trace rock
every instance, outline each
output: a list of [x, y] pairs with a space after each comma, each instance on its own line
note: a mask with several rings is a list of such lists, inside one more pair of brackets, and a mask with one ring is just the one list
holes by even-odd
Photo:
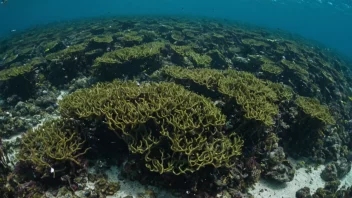
[[336, 181], [331, 181], [326, 183], [324, 189], [330, 191], [331, 193], [335, 193], [338, 189], [341, 182], [338, 180], [334, 180]]
[[310, 189], [307, 187], [303, 187], [305, 188], [302, 188], [296, 192], [296, 198], [310, 198], [312, 197], [310, 193]]
[[91, 191], [89, 190], [85, 190], [83, 193], [84, 196], [89, 197], [91, 195]]
[[56, 197], [59, 198], [71, 198], [75, 197], [72, 192], [72, 191], [67, 188], [67, 187], [64, 187], [60, 188]]
[[284, 151], [282, 147], [279, 147], [270, 152], [268, 157], [269, 159], [269, 163], [272, 165], [276, 165], [283, 161], [284, 159], [285, 161], [285, 155]]
[[350, 172], [351, 168], [351, 163], [345, 158], [340, 158], [336, 163], [337, 173], [339, 178], [341, 178], [348, 174]]
[[282, 183], [292, 181], [294, 177], [295, 171], [292, 164], [288, 161], [285, 161], [280, 164], [276, 165], [272, 167], [267, 171], [266, 175], [269, 179], [273, 179], [274, 180]]
[[314, 198], [324, 198], [329, 196], [330, 194], [330, 192], [322, 188], [318, 188], [314, 194], [313, 195]]
[[332, 181], [337, 180], [338, 176], [337, 169], [335, 165], [334, 164], [330, 164], [326, 166], [324, 170], [323, 170], [321, 174], [321, 178], [325, 181]]
[[349, 163], [346, 158], [339, 158], [341, 159], [336, 162], [333, 162], [327, 165], [321, 174], [321, 178], [325, 181], [333, 181], [343, 177], [350, 171], [351, 167], [350, 161]]

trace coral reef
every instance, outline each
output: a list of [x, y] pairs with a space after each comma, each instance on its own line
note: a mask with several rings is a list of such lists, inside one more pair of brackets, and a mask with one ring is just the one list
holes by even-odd
[[[20, 161], [32, 164], [36, 172], [43, 177], [47, 177], [51, 175], [55, 178], [55, 175], [62, 171], [66, 172], [65, 167], [61, 165], [71, 162], [80, 166], [79, 157], [86, 153], [88, 149], [84, 149], [83, 145], [84, 143], [79, 137], [73, 126], [68, 124], [71, 121], [65, 120], [54, 120], [52, 121], [47, 121], [37, 128], [29, 131], [23, 136], [19, 156]], [[63, 168], [63, 170], [59, 169]]]
[[334, 118], [330, 115], [328, 107], [321, 105], [317, 99], [305, 97], [298, 97], [295, 101], [295, 102], [305, 114], [313, 119], [317, 119], [318, 120], [324, 124], [334, 124], [335, 122]]
[[212, 69], [196, 69], [192, 70], [179, 67], [164, 67], [161, 71], [161, 76], [166, 75], [166, 78], [172, 78], [181, 81], [191, 81], [207, 88], [213, 91], [216, 91], [233, 100], [240, 106], [244, 112], [244, 116], [248, 119], [258, 120], [262, 122], [266, 125], [274, 125], [273, 118], [278, 112], [278, 106], [274, 103], [278, 101], [276, 93], [267, 86], [265, 82], [256, 78], [256, 77], [249, 73], [230, 70], [221, 71]]
[[175, 174], [183, 174], [187, 172], [193, 172], [207, 165], [230, 167], [235, 162], [236, 156], [240, 155], [243, 142], [234, 133], [224, 136], [221, 131], [225, 124], [225, 116], [207, 99], [190, 92], [173, 83], [147, 84], [138, 84], [134, 82], [124, 82], [116, 81], [112, 83], [100, 84], [88, 89], [83, 89], [66, 96], [60, 103], [60, 111], [63, 116], [85, 119], [105, 119], [108, 127], [127, 143], [130, 152], [143, 155], [148, 169], [155, 172], [164, 173], [171, 172]]
[[[204, 19], [171, 17], [111, 17], [63, 22], [30, 29], [0, 40], [0, 136], [4, 140], [0, 146], [0, 196], [7, 197], [61, 196], [73, 197], [76, 192], [82, 197], [102, 197], [114, 194], [123, 183], [111, 183], [107, 177], [100, 177], [91, 183], [95, 189], [87, 189], [87, 167], [93, 163], [96, 169], [102, 171], [112, 164], [118, 164], [123, 170], [120, 177], [174, 190], [175, 197], [249, 197], [245, 191], [261, 177], [283, 183], [293, 180], [294, 169], [287, 157], [299, 158], [306, 157], [304, 166], [311, 167], [310, 162], [319, 163], [329, 162], [322, 174], [327, 181], [326, 186], [311, 195], [307, 187], [298, 192], [297, 197], [351, 196], [351, 188], [337, 190], [338, 180], [350, 171], [351, 151], [352, 74], [351, 62], [315, 43], [297, 36], [236, 23]], [[58, 120], [47, 121], [36, 129], [31, 129], [48, 118], [62, 116]], [[153, 193], [146, 193], [140, 196], [156, 197]]]

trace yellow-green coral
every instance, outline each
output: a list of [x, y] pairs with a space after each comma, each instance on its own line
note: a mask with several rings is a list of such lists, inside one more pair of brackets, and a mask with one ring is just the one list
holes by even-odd
[[303, 75], [307, 75], [309, 74], [305, 67], [303, 65], [295, 63], [296, 62], [285, 60], [287, 59], [283, 59], [282, 61], [281, 59], [281, 63], [289, 69], [295, 71], [293, 72], [297, 72], [299, 74]]
[[29, 64], [27, 65], [26, 65], [18, 67], [12, 67], [7, 69], [1, 70], [0, 71], [0, 81], [6, 81], [15, 77], [23, 75], [32, 71], [33, 67], [33, 66]]
[[123, 38], [122, 36], [121, 41], [125, 42], [126, 43], [138, 43], [142, 42], [143, 38], [143, 37], [137, 35], [137, 32], [131, 32], [123, 34]]
[[304, 113], [311, 117], [319, 120], [325, 124], [334, 124], [335, 122], [335, 120], [331, 115], [327, 106], [323, 105], [322, 106], [318, 100], [314, 98], [304, 97], [298, 97], [295, 101], [295, 102], [299, 108], [300, 107], [303, 111]]
[[170, 46], [174, 53], [175, 53], [180, 56], [184, 56], [183, 57], [188, 55], [189, 52], [193, 52], [192, 46], [188, 45], [179, 46], [177, 45], [170, 45]]
[[43, 174], [47, 174], [47, 170], [54, 167], [60, 163], [64, 163], [69, 161], [77, 164], [78, 165], [80, 164], [78, 160], [79, 157], [84, 154], [88, 150], [83, 150], [83, 143], [78, 136], [77, 132], [71, 126], [69, 120], [54, 120], [50, 121], [44, 122], [44, 124], [36, 129], [31, 130], [26, 133], [23, 137], [21, 143], [21, 148], [18, 156], [21, 161], [29, 162], [35, 167], [37, 171]]
[[55, 60], [64, 60], [74, 58], [73, 56], [75, 56], [80, 53], [83, 53], [86, 48], [88, 44], [85, 42], [83, 43], [71, 46], [69, 46], [65, 49], [57, 52], [48, 54], [45, 58], [48, 60], [54, 61]]
[[200, 67], [209, 67], [211, 66], [212, 58], [210, 56], [203, 54], [205, 55], [200, 55], [200, 54], [193, 52], [191, 52], [188, 54], [189, 58], [195, 66]]
[[236, 156], [240, 155], [243, 141], [232, 133], [226, 137], [222, 132], [226, 119], [219, 109], [208, 99], [186, 90], [181, 86], [171, 83], [153, 83], [139, 84], [130, 81], [126, 82], [115, 81], [111, 83], [99, 83], [92, 88], [80, 90], [69, 95], [60, 102], [60, 111], [63, 117], [74, 117], [84, 119], [104, 119], [109, 128], [127, 143], [130, 152], [144, 156], [146, 167], [152, 171], [162, 173], [171, 172], [175, 174], [182, 174], [188, 172], [194, 172], [207, 165], [231, 167], [235, 161]]
[[44, 52], [48, 52], [52, 50], [55, 46], [57, 46], [59, 42], [58, 40], [53, 40], [55, 41], [51, 41], [44, 43], [43, 42]]
[[182, 32], [178, 31], [172, 31], [171, 38], [176, 41], [182, 41], [186, 38], [185, 37]]
[[162, 42], [151, 42], [153, 43], [149, 43], [137, 46], [132, 47], [128, 47], [105, 53], [102, 57], [98, 57], [94, 62], [94, 66], [100, 66], [105, 63], [114, 64], [122, 64], [129, 61], [137, 59], [140, 59], [149, 58], [159, 54], [161, 49], [166, 45]]
[[113, 39], [111, 35], [103, 35], [101, 36], [97, 36], [92, 38], [91, 41], [95, 42], [96, 43], [106, 43], [108, 44], [113, 42]]
[[281, 83], [274, 83], [270, 81], [267, 81], [268, 85], [277, 95], [280, 101], [284, 101], [291, 100], [294, 94], [295, 94], [291, 86], [285, 85]]
[[278, 106], [274, 103], [278, 101], [276, 93], [271, 88], [266, 85], [266, 82], [257, 78], [252, 74], [245, 72], [240, 72], [233, 70], [227, 70], [223, 71], [211, 69], [194, 69], [192, 70], [179, 67], [165, 67], [161, 70], [161, 74], [179, 80], [189, 80], [206, 87], [214, 91], [217, 91], [231, 98], [235, 99], [236, 103], [240, 105], [245, 114], [243, 115], [249, 119], [261, 120], [266, 125], [274, 125], [273, 118], [278, 112]]
[[259, 40], [252, 39], [246, 38], [247, 39], [243, 39], [241, 40], [243, 44], [256, 47], [268, 47], [271, 46], [267, 43], [263, 41]]
[[283, 71], [284, 70], [280, 67], [272, 64], [264, 64], [261, 66], [261, 70], [268, 73], [272, 74], [277, 75], [281, 74]]

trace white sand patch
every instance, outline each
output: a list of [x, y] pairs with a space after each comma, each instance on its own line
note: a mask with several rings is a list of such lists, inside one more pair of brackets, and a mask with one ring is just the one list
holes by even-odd
[[[113, 182], [118, 182], [120, 185], [120, 189], [118, 192], [111, 196], [107, 196], [107, 198], [122, 198], [126, 196], [132, 196], [135, 198], [139, 197], [138, 194], [144, 194], [147, 190], [151, 190], [156, 194], [158, 198], [176, 198], [171, 193], [157, 187], [151, 186], [146, 186], [141, 184], [137, 181], [131, 181], [127, 179], [123, 180], [118, 179], [119, 177], [120, 171], [118, 167], [116, 166], [113, 166], [104, 173], [108, 176], [108, 181]], [[94, 183], [88, 181], [86, 184], [85, 190], [89, 190], [88, 189], [92, 190], [96, 187], [94, 187]], [[83, 196], [83, 194], [84, 190], [81, 190], [74, 193], [78, 196]], [[95, 172], [94, 168], [90, 168], [89, 170], [90, 174]]]
[[264, 180], [260, 180], [254, 187], [255, 188], [249, 192], [256, 198], [266, 198], [270, 197], [287, 198], [291, 198], [295, 197], [297, 191], [304, 187], [309, 187], [312, 194], [319, 188], [324, 188], [325, 182], [321, 179], [320, 174], [325, 167], [326, 166], [320, 165], [316, 170], [312, 167], [311, 172], [307, 173], [307, 168], [301, 168], [296, 171], [294, 179], [290, 182], [283, 184], [274, 183], [269, 181]]
[[343, 187], [344, 186], [348, 186], [346, 187], [351, 186], [352, 186], [352, 172], [350, 169], [350, 171], [345, 177], [341, 179], [341, 183], [339, 188]]
[[115, 195], [111, 196], [107, 196], [107, 198], [117, 198], [124, 197], [129, 195], [135, 197], [137, 197], [139, 193], [140, 193], [144, 194], [146, 190], [151, 190], [159, 197], [171, 198], [175, 197], [173, 196], [169, 193], [166, 191], [153, 186], [145, 186], [141, 184], [137, 181], [131, 181], [126, 179], [126, 180], [121, 181], [117, 178], [119, 178], [120, 171], [117, 166], [113, 166], [108, 170], [106, 172], [109, 181], [119, 182], [121, 187], [120, 189]]
[[62, 90], [61, 89], [60, 94], [57, 98], [57, 102], [63, 99], [64, 96], [68, 94], [68, 91], [64, 90]]
[[18, 139], [16, 138], [21, 138], [23, 134], [24, 133], [20, 133], [20, 134], [15, 135], [8, 138], [5, 138], [1, 140], [4, 142], [10, 142], [11, 143], [16, 141]]

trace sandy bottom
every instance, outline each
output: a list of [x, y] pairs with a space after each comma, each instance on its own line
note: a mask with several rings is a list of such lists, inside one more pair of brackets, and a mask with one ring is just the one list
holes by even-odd
[[312, 169], [311, 173], [307, 173], [307, 168], [301, 168], [296, 171], [294, 179], [290, 182], [284, 184], [280, 184], [264, 180], [260, 180], [254, 187], [250, 192], [256, 198], [267, 198], [271, 197], [276, 198], [294, 198], [297, 190], [298, 190], [304, 187], [309, 187], [312, 194], [317, 188], [324, 187], [325, 182], [321, 179], [320, 174], [324, 168], [323, 164], [316, 169], [316, 170]]
[[[107, 196], [107, 198], [122, 198], [126, 196], [133, 196], [134, 198], [141, 197], [140, 195], [144, 195], [146, 191], [153, 191], [157, 198], [176, 198], [171, 193], [165, 190], [152, 186], [146, 186], [141, 184], [137, 181], [123, 180], [118, 179], [119, 177], [120, 171], [118, 167], [116, 166], [113, 166], [104, 173], [108, 175], [108, 181], [119, 182], [120, 186], [120, 190], [118, 192], [111, 196]], [[88, 181], [84, 190], [90, 189], [94, 189], [94, 183]], [[84, 191], [76, 191], [75, 194], [80, 197], [85, 197], [82, 195]], [[95, 172], [95, 170], [90, 168], [89, 172]], [[148, 195], [144, 197], [148, 198]]]
[[[321, 179], [320, 175], [325, 167], [324, 165], [320, 165], [315, 171], [313, 167], [311, 173], [308, 173], [306, 168], [301, 168], [296, 171], [294, 179], [290, 182], [284, 184], [280, 184], [261, 179], [250, 192], [255, 198], [267, 198], [271, 197], [276, 198], [294, 198], [298, 190], [304, 187], [309, 187], [312, 195], [318, 188], [324, 188], [325, 181]], [[350, 171], [345, 177], [341, 179], [341, 183], [340, 188], [344, 186], [352, 186], [352, 171]]]

